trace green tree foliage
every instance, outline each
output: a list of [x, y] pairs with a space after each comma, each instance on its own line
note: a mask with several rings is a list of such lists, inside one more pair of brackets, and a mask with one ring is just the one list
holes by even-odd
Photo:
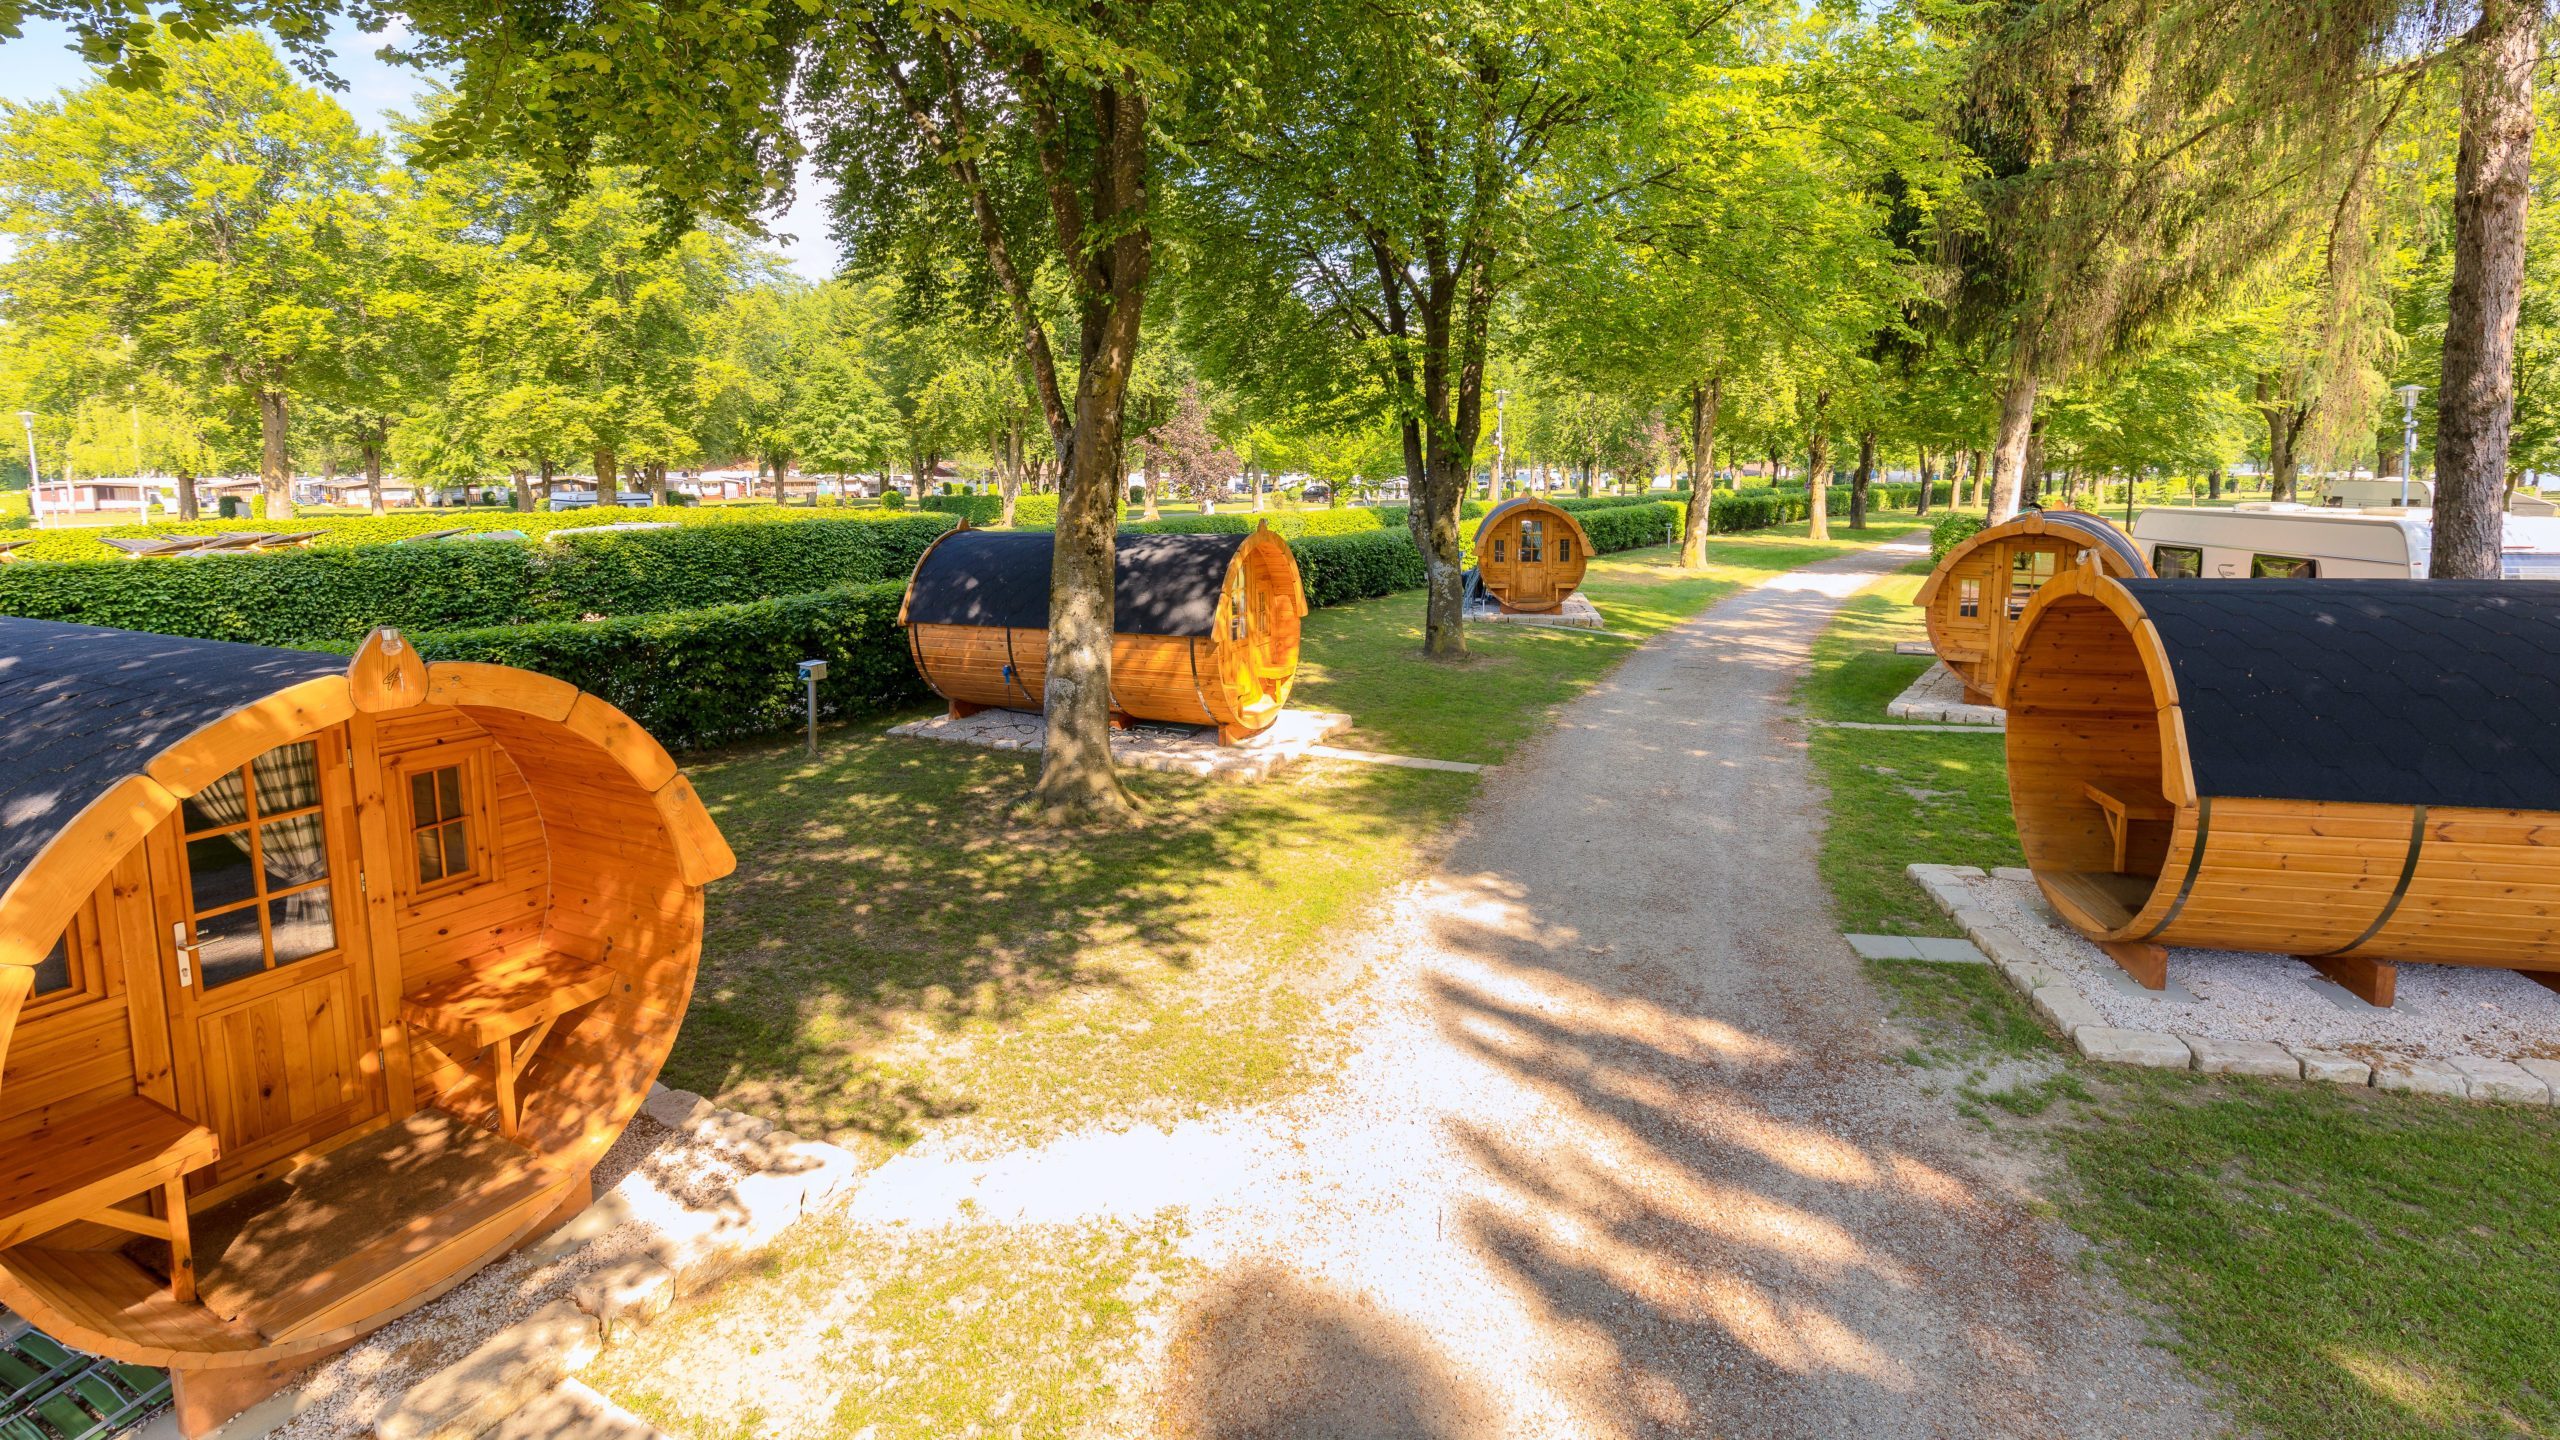
[[94, 84], [51, 102], [8, 107], [0, 137], [0, 226], [18, 245], [5, 271], [11, 324], [62, 336], [111, 332], [129, 339], [132, 366], [171, 386], [219, 392], [233, 411], [254, 413], [261, 441], [261, 476], [270, 517], [292, 513], [288, 442], [289, 396], [319, 386], [337, 364], [348, 315], [381, 215], [378, 150], [333, 101], [293, 81], [258, 38], [238, 31], [201, 41], [161, 40], [161, 84], [144, 90]]

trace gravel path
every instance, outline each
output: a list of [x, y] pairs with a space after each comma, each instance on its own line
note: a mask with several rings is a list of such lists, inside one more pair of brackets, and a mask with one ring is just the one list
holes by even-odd
[[938, 1160], [925, 1146], [876, 1173], [854, 1203], [873, 1220], [1068, 1219], [1185, 1207], [1197, 1280], [1160, 1335], [1131, 1431], [1218, 1439], [1658, 1436], [2195, 1436], [2221, 1423], [2112, 1290], [2078, 1266], [2076, 1239], [2034, 1210], [2023, 1168], [1887, 1058], [1894, 1043], [1813, 871], [1823, 809], [1785, 696], [1839, 600], [1919, 553], [1900, 543], [1795, 571], [1737, 596], [1649, 644], [1492, 778], [1449, 863], [1369, 938], [1381, 973], [1379, 1012], [1338, 1084], [1284, 1105], [1172, 1129], [1089, 1135], [994, 1161]]

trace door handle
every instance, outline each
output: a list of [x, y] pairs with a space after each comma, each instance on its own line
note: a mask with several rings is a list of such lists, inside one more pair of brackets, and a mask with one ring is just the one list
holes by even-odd
[[193, 970], [197, 947], [186, 942], [186, 928], [183, 922], [174, 922], [172, 926], [172, 936], [178, 976], [182, 987], [191, 987], [194, 983]]

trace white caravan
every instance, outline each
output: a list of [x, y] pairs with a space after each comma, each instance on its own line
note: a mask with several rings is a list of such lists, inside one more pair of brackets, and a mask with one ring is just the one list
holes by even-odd
[[[2156, 576], [2168, 578], [2427, 578], [2432, 542], [2431, 510], [2388, 508], [2352, 509], [2257, 503], [2221, 509], [2165, 507], [2142, 512], [2131, 534]], [[2511, 516], [2505, 517], [2504, 574], [2510, 578], [2560, 579], [2560, 518]]]

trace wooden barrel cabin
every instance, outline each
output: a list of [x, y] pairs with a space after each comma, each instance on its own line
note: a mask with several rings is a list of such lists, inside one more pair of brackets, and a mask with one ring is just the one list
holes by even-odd
[[1506, 611], [1522, 613], [1553, 613], [1580, 586], [1591, 551], [1589, 538], [1573, 514], [1539, 497], [1521, 496], [1500, 503], [1484, 516], [1475, 535], [1475, 578], [1483, 593]]
[[[1296, 562], [1286, 542], [1265, 525], [1245, 534], [1120, 534], [1116, 539], [1111, 705], [1118, 718], [1216, 727], [1228, 744], [1266, 730], [1284, 710], [1295, 678], [1306, 603]], [[960, 529], [945, 533], [918, 560], [899, 613], [917, 669], [957, 716], [988, 708], [1044, 710], [1053, 536], [1048, 532], [1000, 532]]]
[[1913, 602], [1923, 609], [1928, 637], [1937, 656], [1964, 682], [1967, 703], [1989, 704], [1999, 688], [1999, 669], [2010, 652], [2019, 620], [2038, 589], [2092, 553], [2106, 573], [2121, 578], [2148, 578], [2153, 574], [2129, 536], [2105, 519], [2082, 511], [2030, 511], [1982, 530], [1948, 552], [1926, 579]]
[[2493, 582], [2116, 580], [2087, 560], [2043, 588], [2022, 619], [2002, 698], [2013, 815], [2028, 864], [2053, 907], [2149, 988], [2162, 988], [2169, 945], [2298, 955], [2374, 1004], [2389, 1005], [2399, 960], [2515, 969], [2560, 988], [2560, 587]]
[[426, 663], [392, 631], [376, 632], [354, 658], [0, 617], [0, 727], [12, 748], [0, 795], [0, 1301], [60, 1341], [119, 1361], [172, 1368], [183, 1432], [203, 1434], [298, 1371], [434, 1297], [589, 1201], [589, 1173], [641, 1104], [685, 1015], [701, 944], [705, 885], [735, 865], [719, 832], [665, 750], [612, 706], [563, 682], [497, 665]]

